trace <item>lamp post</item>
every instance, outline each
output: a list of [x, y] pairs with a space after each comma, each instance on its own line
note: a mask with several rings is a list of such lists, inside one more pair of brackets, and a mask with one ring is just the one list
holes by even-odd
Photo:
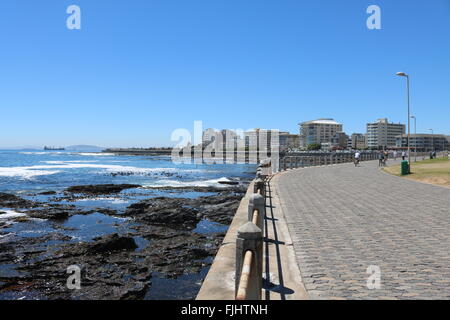
[[409, 75], [403, 72], [399, 72], [395, 75], [399, 76], [406, 77], [407, 81], [407, 98], [408, 118], [408, 136], [407, 140], [408, 160], [408, 172], [411, 173], [411, 163], [410, 144], [410, 119], [411, 121], [410, 114], [410, 80]]
[[434, 151], [435, 150], [434, 145], [434, 130], [432, 129], [427, 129], [431, 131], [432, 136], [432, 140], [431, 151]]
[[414, 124], [415, 140], [415, 145], [414, 143], [415, 151], [415, 162], [417, 162], [417, 141], [418, 137], [417, 136], [416, 118], [413, 114], [410, 118], [413, 118], [414, 120]]

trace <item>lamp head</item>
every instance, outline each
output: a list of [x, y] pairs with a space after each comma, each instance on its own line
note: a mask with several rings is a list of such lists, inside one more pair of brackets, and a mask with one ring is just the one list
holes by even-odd
[[408, 77], [408, 75], [404, 72], [399, 72], [395, 74], [398, 76]]

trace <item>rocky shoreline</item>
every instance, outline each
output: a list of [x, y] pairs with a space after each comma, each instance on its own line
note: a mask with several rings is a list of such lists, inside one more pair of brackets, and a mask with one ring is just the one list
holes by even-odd
[[[214, 194], [193, 198], [153, 197], [130, 204], [123, 210], [100, 208], [86, 210], [68, 202], [101, 195], [117, 195], [123, 190], [143, 188], [138, 185], [104, 185], [74, 186], [66, 189], [60, 194], [53, 191], [45, 191], [39, 195], [55, 196], [46, 202], [34, 201], [10, 194], [0, 193], [0, 208], [7, 208], [21, 215], [11, 219], [15, 225], [25, 224], [35, 220], [44, 220], [52, 223], [52, 229], [39, 236], [27, 237], [14, 236], [10, 230], [12, 222], [1, 218], [8, 212], [0, 210], [0, 299], [8, 296], [43, 299], [144, 299], [151, 288], [153, 275], [158, 273], [169, 279], [188, 274], [196, 274], [210, 265], [225, 235], [225, 231], [204, 233], [194, 232], [200, 223], [217, 223], [223, 226], [229, 225], [249, 184], [240, 182], [237, 186], [234, 182], [223, 187], [182, 187], [178, 191], [206, 192]], [[99, 213], [109, 217], [119, 218], [116, 232], [102, 234], [89, 241], [78, 241], [66, 233], [71, 230], [63, 223], [72, 217], [95, 215]], [[66, 285], [68, 275], [67, 268], [73, 265], [79, 266], [81, 270], [81, 290], [69, 290]], [[153, 188], [158, 191], [170, 188]], [[60, 203], [62, 198], [67, 203]]]

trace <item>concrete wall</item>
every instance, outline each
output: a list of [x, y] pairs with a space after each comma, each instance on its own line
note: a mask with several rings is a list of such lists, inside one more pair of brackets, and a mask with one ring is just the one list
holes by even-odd
[[253, 182], [249, 187], [245, 196], [242, 200], [222, 244], [219, 249], [217, 254], [209, 271], [197, 296], [196, 300], [235, 300], [235, 281], [236, 263], [235, 265], [237, 231], [241, 226], [248, 222], [248, 208], [249, 198], [253, 193]]

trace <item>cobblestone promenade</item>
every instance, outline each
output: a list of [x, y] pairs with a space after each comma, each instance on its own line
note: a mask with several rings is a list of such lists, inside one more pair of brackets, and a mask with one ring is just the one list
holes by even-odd
[[[285, 172], [275, 176], [270, 185], [285, 214], [303, 280], [308, 293], [312, 299], [450, 299], [450, 189], [411, 181], [390, 175], [379, 170], [377, 161], [363, 162], [357, 169], [351, 164], [301, 169]], [[367, 284], [376, 285], [377, 274], [372, 275], [366, 272], [369, 266], [376, 266], [372, 271], [380, 268], [380, 289], [368, 289]]]

